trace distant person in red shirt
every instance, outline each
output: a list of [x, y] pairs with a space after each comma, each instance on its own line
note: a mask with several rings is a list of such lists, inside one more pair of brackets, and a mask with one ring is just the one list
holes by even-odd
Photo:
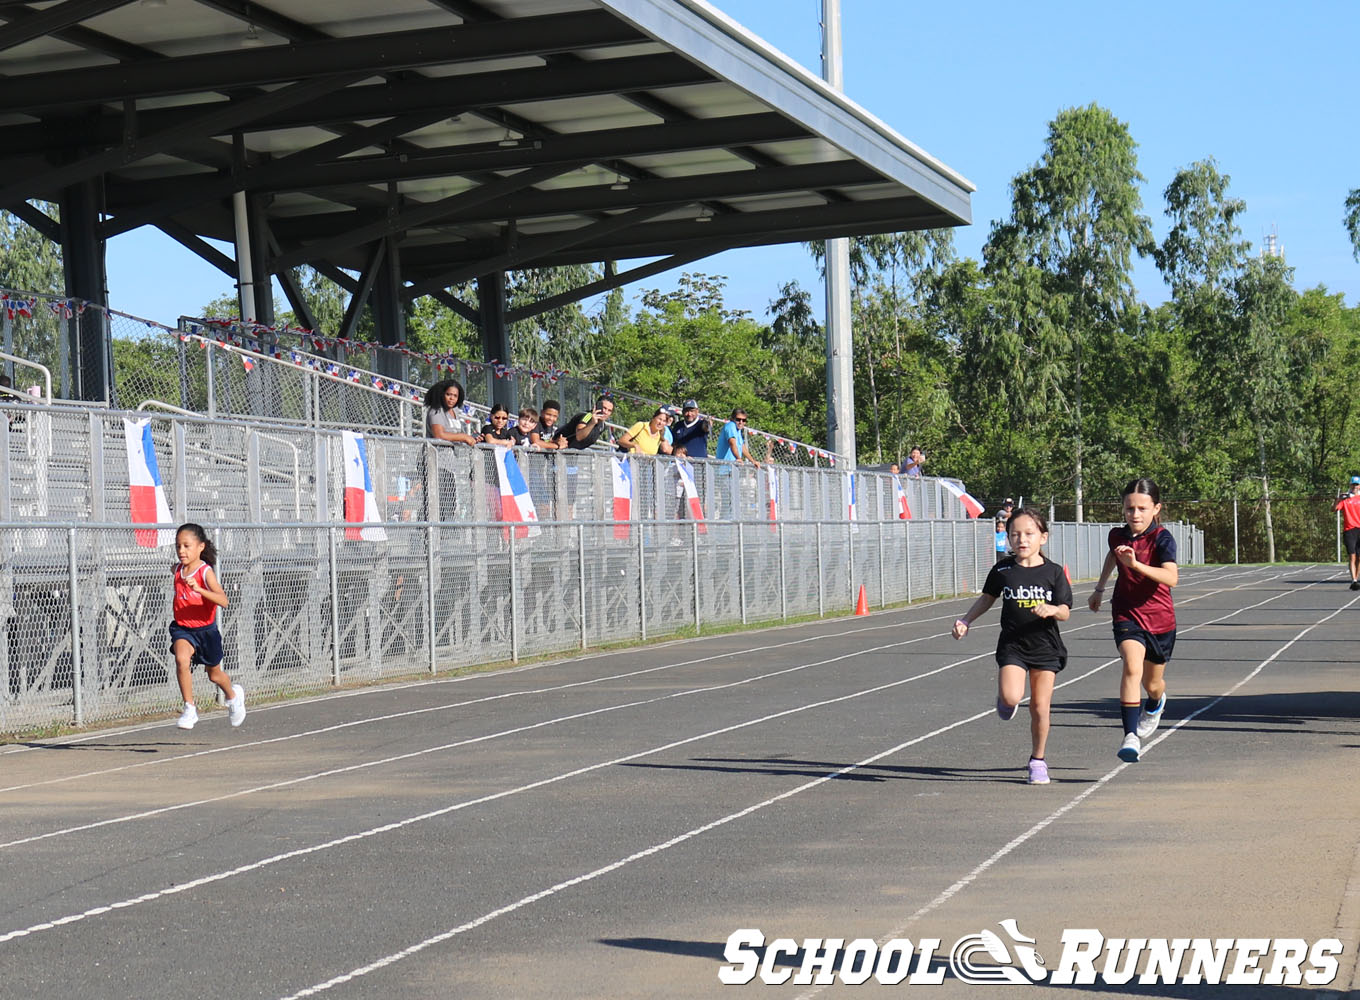
[[1341, 497], [1334, 506], [1335, 510], [1342, 512], [1343, 526], [1343, 540], [1348, 554], [1351, 579], [1350, 590], [1360, 590], [1360, 482], [1352, 482], [1349, 494]]

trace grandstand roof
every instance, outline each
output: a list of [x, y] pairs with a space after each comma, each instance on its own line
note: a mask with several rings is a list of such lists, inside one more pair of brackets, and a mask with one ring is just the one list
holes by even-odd
[[270, 271], [307, 263], [337, 277], [337, 268], [363, 270], [376, 240], [397, 238], [408, 299], [495, 270], [670, 254], [672, 266], [732, 247], [968, 223], [972, 184], [700, 0], [98, 0], [0, 1], [0, 126], [0, 204], [54, 237], [54, 222], [23, 201], [56, 198], [64, 186], [102, 177], [104, 238], [150, 223], [221, 266], [230, 262], [202, 238], [233, 241], [232, 192], [257, 193], [269, 233]]

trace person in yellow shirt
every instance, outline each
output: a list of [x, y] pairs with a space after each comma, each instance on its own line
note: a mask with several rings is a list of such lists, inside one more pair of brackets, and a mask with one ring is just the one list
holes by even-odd
[[672, 448], [665, 440], [666, 417], [665, 410], [658, 408], [648, 422], [639, 421], [620, 437], [619, 442], [620, 449], [647, 455], [655, 455], [659, 452], [670, 455]]

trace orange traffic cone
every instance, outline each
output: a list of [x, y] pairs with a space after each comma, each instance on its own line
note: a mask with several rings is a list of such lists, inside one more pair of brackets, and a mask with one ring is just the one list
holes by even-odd
[[1065, 576], [1067, 581], [1069, 585], [1072, 583], [1072, 579], [1066, 563], [1063, 566]]
[[865, 616], [869, 615], [865, 587], [861, 585], [858, 592], [858, 596], [854, 614], [857, 616]]

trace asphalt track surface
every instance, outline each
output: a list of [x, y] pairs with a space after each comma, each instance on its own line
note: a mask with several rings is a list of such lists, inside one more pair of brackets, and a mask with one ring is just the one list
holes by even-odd
[[[213, 711], [190, 733], [166, 722], [0, 750], [0, 998], [542, 998], [873, 995], [1268, 998], [1345, 994], [1352, 984], [1360, 922], [1360, 878], [1354, 878], [1360, 834], [1360, 681], [1352, 659], [1360, 633], [1360, 594], [1348, 590], [1337, 567], [1201, 567], [1184, 571], [1176, 595], [1180, 629], [1165, 721], [1138, 764], [1119, 762], [1118, 674], [1108, 617], [1084, 609], [1089, 584], [1076, 586], [1078, 608], [1062, 630], [1072, 656], [1055, 692], [1049, 786], [1026, 786], [1027, 711], [1005, 724], [994, 717], [996, 609], [958, 643], [947, 634], [967, 600], [593, 655], [492, 674], [380, 688], [254, 709], [238, 731]], [[1345, 946], [1334, 983], [1321, 987], [1160, 985], [986, 987], [945, 975], [942, 985], [720, 985], [727, 938], [740, 927], [788, 938], [938, 939], [949, 945], [1009, 917], [1052, 963], [1064, 928], [1096, 928], [1108, 937], [1340, 938]], [[802, 954], [771, 965], [797, 973]]]

